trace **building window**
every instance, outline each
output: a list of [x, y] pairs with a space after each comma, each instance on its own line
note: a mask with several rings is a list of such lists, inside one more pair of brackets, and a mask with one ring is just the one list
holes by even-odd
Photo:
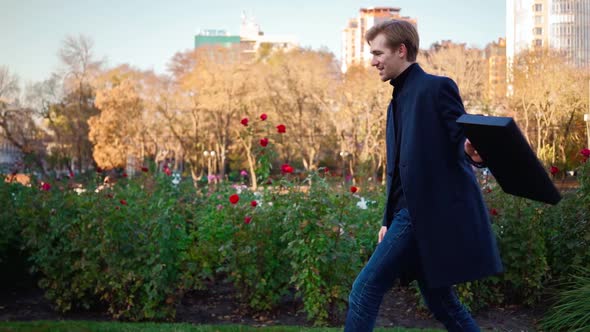
[[543, 24], [543, 16], [537, 15], [539, 16], [535, 16], [535, 25], [539, 25]]
[[542, 40], [540, 39], [535, 39], [534, 41], [534, 45], [538, 47], [542, 46]]
[[542, 28], [536, 28], [535, 27], [534, 32], [536, 35], [541, 35], [542, 33]]
[[537, 12], [541, 12], [542, 10], [542, 4], [535, 4], [534, 7], [534, 11]]

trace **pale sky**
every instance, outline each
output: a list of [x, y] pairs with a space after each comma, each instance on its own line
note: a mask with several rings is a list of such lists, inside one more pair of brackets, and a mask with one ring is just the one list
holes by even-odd
[[69, 35], [75, 36], [82, 34], [90, 37], [94, 42], [94, 54], [97, 59], [106, 59], [109, 67], [126, 63], [143, 70], [152, 69], [158, 73], [166, 73], [166, 65], [176, 52], [191, 49], [197, 32], [201, 29], [224, 29], [233, 35], [239, 34], [242, 11], [252, 14], [266, 35], [286, 35], [295, 37], [301, 46], [308, 46], [314, 49], [327, 46], [339, 59], [341, 46], [341, 33], [349, 18], [356, 17], [361, 7], [382, 6], [401, 7], [401, 15], [417, 18], [422, 48], [427, 48], [434, 42], [447, 39], [479, 47], [505, 36], [505, 0], [399, 0], [391, 1], [335, 0], [167, 0], [0, 0], [0, 65], [8, 66], [10, 72], [19, 76], [21, 84], [42, 81], [59, 69], [58, 51], [64, 38]]

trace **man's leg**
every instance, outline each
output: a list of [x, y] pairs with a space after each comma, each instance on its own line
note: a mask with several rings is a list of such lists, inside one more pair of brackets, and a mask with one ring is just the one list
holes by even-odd
[[377, 247], [367, 264], [360, 273], [354, 283], [349, 298], [349, 306], [345, 326], [345, 331], [356, 331], [367, 332], [373, 329], [380, 305], [384, 295], [392, 286], [394, 282], [407, 267], [412, 257], [416, 257], [415, 252], [415, 243], [412, 226], [408, 211], [404, 209], [395, 215], [391, 225], [382, 241]]
[[444, 325], [448, 331], [464, 332], [481, 331], [469, 312], [460, 302], [452, 286], [439, 288], [429, 288], [423, 283], [419, 282], [420, 290], [426, 304], [429, 309], [432, 313], [434, 317]]

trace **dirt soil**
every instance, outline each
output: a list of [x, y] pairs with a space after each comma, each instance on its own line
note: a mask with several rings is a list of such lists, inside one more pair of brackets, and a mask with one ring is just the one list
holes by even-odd
[[[283, 325], [300, 326], [312, 326], [303, 311], [301, 302], [287, 297], [275, 311], [264, 313], [250, 313], [235, 300], [235, 292], [229, 284], [217, 284], [204, 291], [194, 291], [186, 294], [177, 307], [176, 322], [182, 322], [198, 324], [241, 324], [253, 326]], [[104, 321], [112, 319], [104, 312], [94, 311], [81, 311], [61, 314], [54, 311], [49, 301], [44, 298], [42, 289], [5, 290], [0, 291], [0, 321], [59, 320], [85, 320]], [[386, 295], [382, 304], [376, 326], [384, 327], [443, 328], [429, 313], [418, 308], [416, 298], [409, 289], [396, 287]], [[512, 306], [500, 308], [491, 308], [477, 312], [474, 316], [481, 328], [498, 331], [535, 331], [535, 324], [541, 317], [543, 310]], [[330, 326], [343, 326], [345, 313], [332, 314]]]

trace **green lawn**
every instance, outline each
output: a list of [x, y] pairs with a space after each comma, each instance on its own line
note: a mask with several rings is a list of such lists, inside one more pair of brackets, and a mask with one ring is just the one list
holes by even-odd
[[[278, 326], [268, 327], [254, 327], [234, 325], [202, 325], [180, 324], [154, 323], [130, 323], [108, 322], [70, 321], [34, 321], [32, 322], [0, 322], [0, 331], [5, 332], [81, 332], [99, 331], [110, 332], [136, 331], [155, 332], [165, 331], [186, 332], [240, 332], [247, 331], [284, 332], [306, 331], [315, 332], [342, 331], [342, 328], [313, 328]], [[416, 331], [429, 332], [439, 332], [443, 330], [424, 329], [382, 328], [374, 331], [405, 332], [412, 332]]]

